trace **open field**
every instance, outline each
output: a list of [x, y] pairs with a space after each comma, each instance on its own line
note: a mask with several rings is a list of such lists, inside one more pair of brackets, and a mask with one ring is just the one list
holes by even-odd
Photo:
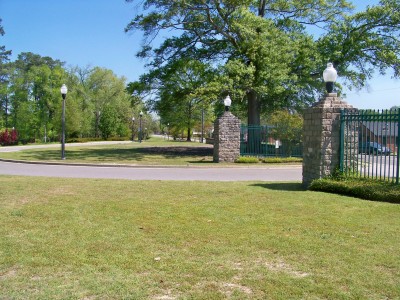
[[400, 298], [400, 205], [372, 202], [342, 196], [302, 190], [299, 183], [131, 181], [117, 180], [61, 179], [0, 176], [0, 299], [396, 299]]

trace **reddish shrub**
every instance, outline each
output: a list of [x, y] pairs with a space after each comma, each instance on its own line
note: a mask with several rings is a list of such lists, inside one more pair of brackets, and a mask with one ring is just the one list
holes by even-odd
[[4, 146], [9, 145], [14, 145], [18, 143], [18, 132], [14, 129], [13, 129], [10, 131], [7, 129], [4, 130], [6, 131], [0, 132], [0, 145]]

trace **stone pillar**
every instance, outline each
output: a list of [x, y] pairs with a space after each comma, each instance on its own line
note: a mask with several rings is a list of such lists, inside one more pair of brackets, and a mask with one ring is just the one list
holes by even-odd
[[343, 108], [353, 108], [345, 102], [334, 93], [329, 93], [326, 97], [307, 109], [304, 114], [303, 137], [303, 185], [307, 186], [315, 179], [323, 178], [332, 174], [339, 167], [340, 159], [340, 113]]
[[215, 121], [214, 126], [214, 154], [213, 158], [214, 162], [233, 162], [239, 157], [240, 153], [240, 127], [241, 123], [240, 119], [235, 116], [229, 111], [225, 111], [223, 115]]

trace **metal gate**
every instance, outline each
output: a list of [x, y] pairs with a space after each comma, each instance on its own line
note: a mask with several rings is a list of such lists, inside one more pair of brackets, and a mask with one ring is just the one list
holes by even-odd
[[399, 164], [400, 146], [399, 142], [400, 130], [400, 109], [392, 110], [363, 110], [345, 109], [341, 111], [341, 120], [340, 135], [341, 139], [340, 152], [340, 171], [346, 175], [387, 181], [399, 184]]
[[275, 140], [272, 134], [273, 126], [269, 125], [257, 126], [259, 125], [241, 125], [240, 142], [240, 155], [243, 156], [272, 157], [302, 157], [302, 143], [295, 143], [288, 141], [283, 141]]

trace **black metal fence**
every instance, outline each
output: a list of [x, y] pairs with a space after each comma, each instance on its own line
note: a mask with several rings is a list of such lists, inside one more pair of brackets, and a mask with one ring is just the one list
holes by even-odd
[[272, 157], [302, 157], [302, 147], [301, 143], [295, 143], [288, 141], [282, 141], [274, 139], [272, 132], [273, 126], [267, 125], [260, 126], [252, 125], [249, 126], [245, 125], [241, 125], [240, 144], [240, 155], [243, 156]]
[[344, 174], [353, 176], [377, 179], [392, 182], [399, 184], [399, 166], [400, 146], [399, 142], [400, 130], [400, 110], [362, 110], [346, 109], [341, 111], [341, 124], [340, 169]]

